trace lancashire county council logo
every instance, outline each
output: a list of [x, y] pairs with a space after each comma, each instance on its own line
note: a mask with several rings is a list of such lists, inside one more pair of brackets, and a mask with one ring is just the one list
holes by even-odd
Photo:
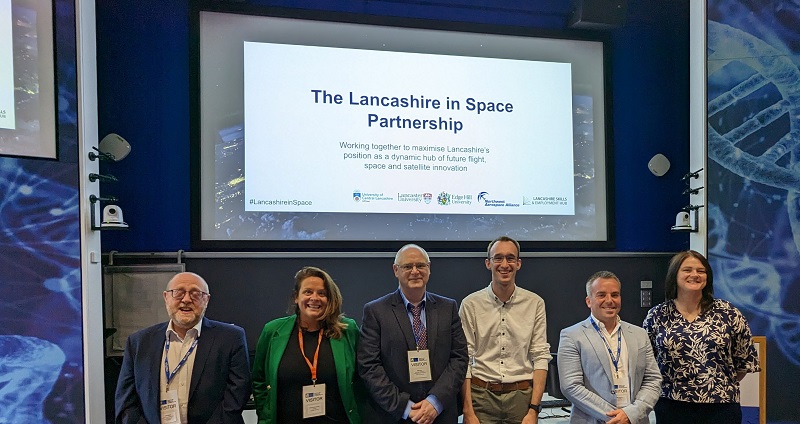
[[426, 204], [430, 204], [432, 200], [432, 193], [424, 193], [423, 196], [424, 201]]
[[477, 197], [478, 202], [484, 202], [485, 204], [486, 198], [488, 196], [488, 192], [483, 191], [485, 192], [480, 192]]
[[441, 192], [438, 196], [437, 198], [438, 204], [442, 205], [446, 205], [450, 204], [450, 196], [451, 195], [446, 192]]
[[360, 190], [354, 190], [353, 195], [353, 200], [356, 202], [360, 202], [361, 198], [361, 194]]

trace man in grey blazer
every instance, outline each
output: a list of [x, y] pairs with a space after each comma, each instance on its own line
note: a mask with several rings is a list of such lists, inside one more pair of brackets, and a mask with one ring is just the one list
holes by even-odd
[[557, 360], [562, 393], [573, 403], [570, 423], [581, 423], [638, 424], [650, 422], [648, 417], [660, 395], [662, 379], [646, 332], [641, 328], [620, 320], [618, 315], [621, 305], [621, 282], [614, 273], [602, 270], [588, 278], [586, 303], [591, 311], [589, 318], [561, 331]]
[[365, 305], [357, 354], [359, 373], [370, 394], [370, 406], [364, 409], [364, 423], [383, 423], [412, 422], [424, 424], [439, 423], [456, 423], [460, 412], [456, 402], [464, 379], [467, 365], [466, 343], [456, 301], [425, 291], [430, 275], [430, 260], [426, 251], [417, 245], [410, 244], [402, 247], [397, 253], [392, 269], [400, 285], [397, 290]]

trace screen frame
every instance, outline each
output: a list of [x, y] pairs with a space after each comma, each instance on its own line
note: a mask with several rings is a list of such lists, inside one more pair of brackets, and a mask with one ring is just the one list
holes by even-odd
[[[60, 141], [60, 123], [58, 106], [59, 100], [59, 91], [57, 27], [57, 20], [56, 1], [50, 1], [41, 4], [34, 0], [11, 0], [12, 16], [15, 4], [22, 7], [30, 6], [34, 10], [45, 9], [50, 12], [49, 19], [37, 20], [37, 33], [41, 30], [48, 32], [49, 37], [45, 37], [50, 43], [44, 46], [50, 49], [44, 52], [38, 51], [37, 58], [44, 57], [49, 58], [49, 63], [42, 63], [37, 60], [38, 92], [39, 102], [47, 102], [47, 106], [39, 105], [39, 134], [40, 138], [37, 152], [28, 152], [8, 150], [0, 153], [0, 157], [57, 161], [61, 160]], [[46, 97], [41, 95], [43, 85], [48, 92]], [[43, 135], [52, 136], [52, 139], [44, 140]], [[48, 79], [42, 84], [42, 74]], [[45, 131], [44, 126], [43, 122], [49, 123]], [[17, 100], [15, 95], [14, 107], [17, 107]], [[42, 47], [42, 43], [38, 43], [37, 49]], [[12, 46], [14, 37], [12, 27]], [[16, 131], [4, 129], [2, 131]], [[14, 78], [16, 86], [16, 76]]]
[[[380, 252], [395, 251], [409, 241], [399, 240], [378, 241], [374, 240], [211, 240], [202, 238], [201, 217], [201, 135], [200, 52], [200, 17], [202, 12], [210, 12], [377, 26], [484, 34], [599, 42], [603, 46], [605, 126], [605, 144], [606, 240], [588, 241], [520, 241], [521, 248], [525, 251], [612, 251], [616, 246], [613, 146], [613, 126], [610, 33], [572, 29], [556, 30], [466, 22], [454, 22], [441, 20], [371, 15], [342, 12], [285, 8], [237, 3], [222, 3], [210, 1], [193, 2], [190, 14], [190, 59], [189, 63], [190, 131], [190, 179], [191, 183], [190, 206], [191, 248], [197, 251], [255, 251], [278, 252]], [[417, 242], [430, 252], [466, 252], [485, 251], [489, 241], [423, 241]]]

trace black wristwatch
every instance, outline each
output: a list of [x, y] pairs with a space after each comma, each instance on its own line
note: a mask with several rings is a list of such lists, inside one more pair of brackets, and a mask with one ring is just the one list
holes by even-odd
[[529, 409], [533, 409], [534, 410], [538, 413], [540, 413], [542, 409], [542, 407], [541, 405], [529, 404]]

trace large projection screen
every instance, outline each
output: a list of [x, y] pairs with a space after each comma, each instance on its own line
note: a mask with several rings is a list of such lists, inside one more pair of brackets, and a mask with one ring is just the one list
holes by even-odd
[[193, 127], [197, 162], [194, 207], [193, 247], [249, 247], [319, 249], [355, 246], [378, 248], [394, 241], [417, 241], [458, 248], [482, 245], [499, 235], [509, 235], [530, 246], [581, 248], [610, 246], [606, 165], [606, 73], [603, 41], [536, 37], [491, 27], [480, 32], [437, 28], [436, 24], [393, 26], [281, 16], [198, 10], [196, 16], [193, 94]]

